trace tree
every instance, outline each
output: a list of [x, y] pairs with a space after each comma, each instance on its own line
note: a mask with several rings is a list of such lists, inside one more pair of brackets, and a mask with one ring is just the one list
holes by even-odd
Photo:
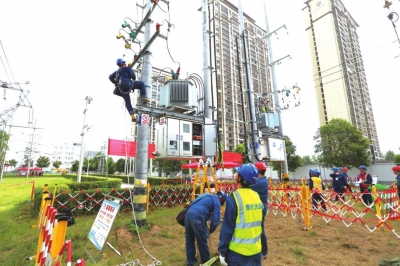
[[313, 163], [311, 157], [308, 155], [306, 155], [302, 157], [303, 164], [312, 164]]
[[1, 130], [0, 131], [0, 172], [4, 164], [5, 160], [6, 152], [8, 149], [8, 144], [9, 136], [5, 131]]
[[108, 157], [107, 160], [107, 171], [109, 174], [113, 174], [115, 171], [115, 163], [112, 157]]
[[76, 160], [72, 163], [71, 170], [70, 168], [71, 172], [78, 172], [79, 166], [79, 162], [80, 161]]
[[248, 163], [249, 163], [247, 152], [245, 144], [241, 143], [242, 144], [238, 144], [233, 150], [233, 152], [241, 153], [242, 154], [243, 164]]
[[398, 154], [394, 156], [393, 161], [396, 165], [400, 165], [400, 154]]
[[[288, 136], [284, 136], [285, 144], [288, 169], [290, 172], [294, 172], [297, 168], [303, 165], [303, 163], [302, 158], [298, 155], [296, 155], [296, 147], [293, 143]], [[280, 171], [281, 167], [281, 163], [279, 163], [275, 162], [274, 164], [273, 162], [273, 169], [276, 170]]]
[[[33, 167], [33, 162], [34, 162], [33, 158], [30, 158], [30, 160], [29, 167]], [[28, 159], [27, 157], [24, 161], [24, 165], [27, 166], [28, 166], [29, 157]]]
[[390, 150], [386, 152], [385, 156], [385, 160], [392, 161], [393, 161], [395, 154], [393, 151]]
[[316, 153], [320, 154], [320, 161], [322, 166], [330, 168], [334, 166], [338, 166], [357, 167], [360, 165], [364, 165], [368, 166], [370, 161], [369, 140], [363, 136], [363, 133], [350, 123], [342, 119], [332, 119], [328, 124], [319, 128], [314, 137], [315, 142], [316, 140], [315, 151]]
[[49, 158], [44, 156], [40, 156], [37, 160], [36, 165], [41, 168], [48, 167], [50, 164], [50, 160]]
[[14, 159], [10, 159], [9, 161], [9, 165], [12, 167], [16, 167], [18, 163], [19, 162]]
[[119, 158], [115, 164], [115, 167], [116, 171], [123, 173], [125, 173], [125, 158], [120, 158], [120, 160]]
[[54, 161], [52, 165], [53, 165], [54, 168], [59, 168], [62, 163], [61, 161]]

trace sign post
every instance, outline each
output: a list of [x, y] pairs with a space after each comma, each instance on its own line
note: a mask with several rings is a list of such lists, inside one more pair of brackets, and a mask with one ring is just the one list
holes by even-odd
[[[121, 256], [121, 253], [110, 244], [107, 239], [112, 228], [116, 217], [119, 211], [120, 205], [118, 202], [107, 200], [105, 199], [103, 202], [101, 207], [91, 228], [87, 236], [88, 240], [93, 244], [100, 253], [98, 261], [100, 257], [105, 244], [111, 247], [117, 254]], [[86, 248], [86, 242], [84, 246], [87, 253], [95, 263], [97, 263], [90, 253]]]

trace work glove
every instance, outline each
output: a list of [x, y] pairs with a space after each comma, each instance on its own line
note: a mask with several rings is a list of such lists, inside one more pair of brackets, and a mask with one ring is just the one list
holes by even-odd
[[225, 257], [222, 257], [220, 254], [219, 258], [220, 260], [220, 264], [224, 266], [228, 266], [228, 265], [225, 260]]

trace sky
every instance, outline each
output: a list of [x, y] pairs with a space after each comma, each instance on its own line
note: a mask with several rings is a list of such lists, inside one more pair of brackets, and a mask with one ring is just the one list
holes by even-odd
[[[33, 1], [25, 0], [13, 0], [2, 4], [2, 14], [0, 18], [0, 56], [2, 60], [0, 67], [0, 81], [30, 83], [22, 87], [29, 91], [28, 98], [33, 108], [33, 120], [27, 107], [19, 107], [13, 116], [12, 125], [29, 127], [28, 121], [36, 122], [35, 142], [42, 147], [63, 143], [80, 143], [87, 95], [94, 99], [88, 106], [86, 124], [91, 127], [84, 139], [87, 150], [99, 150], [108, 138], [119, 139], [129, 138], [131, 123], [121, 98], [113, 95], [113, 86], [107, 78], [116, 69], [115, 60], [122, 57], [131, 62], [134, 52], [125, 50], [123, 40], [116, 38], [126, 17], [139, 22], [143, 13], [136, 3], [142, 4], [142, 0], [136, 1], [123, 0], [115, 2], [87, 0], [56, 1], [44, 0]], [[342, 0], [348, 11], [360, 26], [357, 31], [363, 58], [380, 145], [382, 153], [391, 150], [399, 153], [400, 144], [399, 125], [396, 118], [400, 96], [399, 84], [400, 62], [400, 50], [393, 27], [387, 16], [391, 11], [400, 13], [400, 2], [395, 0], [389, 10], [383, 8], [384, 1], [372, 0]], [[271, 31], [285, 24], [286, 28], [271, 37], [275, 60], [290, 54], [291, 59], [285, 59], [276, 68], [278, 90], [298, 84], [301, 88], [301, 106], [282, 112], [282, 125], [284, 134], [289, 136], [297, 147], [297, 155], [313, 155], [314, 145], [313, 137], [319, 127], [315, 91], [313, 84], [309, 44], [306, 38], [305, 21], [303, 13], [304, 1], [284, 0], [266, 0], [269, 25]], [[159, 68], [169, 67], [176, 70], [180, 61], [182, 79], [192, 72], [202, 75], [202, 14], [197, 10], [203, 3], [198, 0], [170, 0], [169, 13], [166, 4], [161, 1], [152, 16], [154, 23], [161, 23], [161, 33], [168, 36], [169, 57], [166, 40], [159, 38], [152, 44], [153, 66]], [[33, 129], [12, 127], [8, 159], [14, 158], [32, 136]], [[243, 11], [255, 19], [259, 26], [265, 28], [263, 0], [242, 0]], [[7, 90], [0, 101], [0, 113], [13, 106], [18, 102], [18, 92]], [[175, 26], [167, 32], [166, 19]], [[135, 52], [139, 51], [139, 46], [132, 46]], [[233, 4], [238, 5], [237, 0], [230, 0]]]

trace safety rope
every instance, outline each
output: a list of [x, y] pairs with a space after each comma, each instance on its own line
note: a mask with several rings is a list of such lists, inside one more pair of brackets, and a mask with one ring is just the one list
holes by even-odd
[[[162, 263], [147, 251], [142, 242], [138, 228], [136, 216], [134, 208], [133, 199], [134, 195], [133, 190], [135, 186], [133, 182], [132, 188], [131, 189], [129, 174], [129, 172], [130, 168], [127, 172], [128, 186], [129, 191], [131, 200], [130, 201], [132, 209], [132, 212], [135, 224], [136, 230], [137, 235], [140, 243], [143, 249], [146, 253], [148, 255], [154, 260], [149, 266], [156, 265], [162, 265]], [[125, 140], [124, 138], [125, 144], [125, 154], [126, 162], [128, 157], [127, 144], [126, 123], [124, 124], [125, 136]], [[126, 264], [120, 264], [120, 266], [143, 265], [141, 264], [140, 264], [138, 258], [134, 261], [129, 262]], [[126, 116], [126, 111], [125, 114]]]

